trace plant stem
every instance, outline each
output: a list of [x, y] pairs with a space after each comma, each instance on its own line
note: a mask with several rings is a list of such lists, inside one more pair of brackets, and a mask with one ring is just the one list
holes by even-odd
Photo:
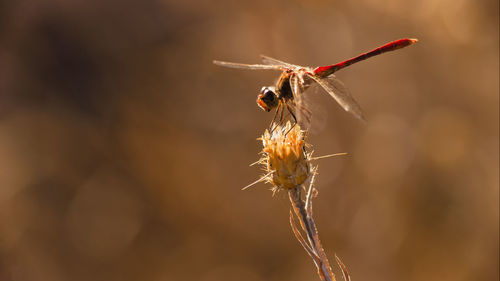
[[[293, 221], [293, 217], [291, 217], [291, 223], [294, 233], [299, 241], [312, 257], [318, 270], [318, 274], [321, 280], [326, 281], [336, 281], [335, 277], [332, 271], [327, 257], [321, 244], [316, 226], [312, 216], [312, 209], [311, 196], [306, 196], [306, 202], [301, 198], [302, 186], [289, 190], [289, 197], [295, 213], [299, 220], [301, 226], [307, 236], [308, 244], [303, 239]], [[310, 193], [312, 185], [311, 183], [308, 194]]]

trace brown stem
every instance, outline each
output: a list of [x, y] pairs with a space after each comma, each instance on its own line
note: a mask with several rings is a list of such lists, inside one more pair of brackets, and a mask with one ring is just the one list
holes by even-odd
[[306, 233], [309, 241], [310, 247], [318, 258], [319, 262], [320, 263], [314, 262], [318, 268], [318, 273], [321, 279], [325, 281], [336, 281], [335, 277], [330, 267], [329, 262], [319, 239], [318, 232], [312, 217], [312, 208], [307, 209], [304, 200], [302, 200], [301, 195], [302, 187], [300, 186], [289, 191], [289, 197], [295, 212], [305, 233]]

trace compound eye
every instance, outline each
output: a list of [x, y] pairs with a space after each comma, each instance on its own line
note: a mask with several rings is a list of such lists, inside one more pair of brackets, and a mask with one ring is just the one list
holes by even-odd
[[259, 106], [263, 109], [267, 111], [269, 111], [276, 107], [278, 103], [278, 99], [274, 91], [271, 89], [267, 87], [263, 87], [261, 90], [260, 94], [258, 96], [257, 102]]
[[261, 92], [262, 96], [262, 99], [266, 101], [268, 103], [273, 103], [275, 102], [277, 98], [275, 93], [272, 89], [265, 87], [264, 87]]
[[268, 88], [264, 88], [262, 92], [264, 96], [264, 98], [269, 99], [270, 99], [274, 96], [275, 96], [274, 92]]
[[269, 91], [271, 90], [267, 87], [262, 87], [261, 91], [259, 92], [262, 94], [264, 94], [268, 92]]

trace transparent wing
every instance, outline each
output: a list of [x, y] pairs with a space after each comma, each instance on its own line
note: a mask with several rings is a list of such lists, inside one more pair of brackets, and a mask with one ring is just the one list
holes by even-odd
[[308, 75], [313, 79], [331, 96], [347, 111], [351, 113], [359, 119], [366, 122], [363, 112], [361, 108], [351, 95], [345, 85], [333, 75], [326, 78], [320, 78], [314, 75]]
[[277, 65], [292, 69], [297, 68], [301, 68], [300, 66], [292, 64], [276, 59], [263, 55], [261, 55], [261, 58], [264, 64], [267, 65]]
[[290, 84], [294, 98], [293, 97], [292, 106], [293, 110], [298, 123], [302, 129], [309, 129], [312, 119], [312, 112], [309, 105], [303, 95], [307, 88], [304, 88], [304, 84], [302, 84], [299, 78], [295, 75], [290, 77]]
[[229, 62], [221, 61], [214, 60], [213, 63], [217, 65], [232, 68], [242, 69], [259, 70], [278, 70], [282, 71], [283, 67], [279, 65], [273, 65], [253, 64], [246, 64]]

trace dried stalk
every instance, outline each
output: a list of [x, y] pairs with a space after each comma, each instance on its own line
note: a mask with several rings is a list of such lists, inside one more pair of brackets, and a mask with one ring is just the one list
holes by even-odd
[[[290, 220], [292, 228], [296, 237], [312, 258], [317, 268], [320, 279], [324, 281], [336, 281], [335, 277], [332, 271], [327, 257], [321, 244], [316, 226], [312, 216], [312, 209], [311, 196], [306, 196], [306, 201], [302, 199], [301, 192], [302, 194], [302, 188], [300, 185], [299, 187], [289, 190], [289, 197], [296, 215], [304, 232], [307, 234], [308, 244], [304, 240], [298, 229], [294, 222], [293, 216], [290, 212]], [[311, 192], [313, 180], [311, 183], [308, 192], [309, 195]]]

